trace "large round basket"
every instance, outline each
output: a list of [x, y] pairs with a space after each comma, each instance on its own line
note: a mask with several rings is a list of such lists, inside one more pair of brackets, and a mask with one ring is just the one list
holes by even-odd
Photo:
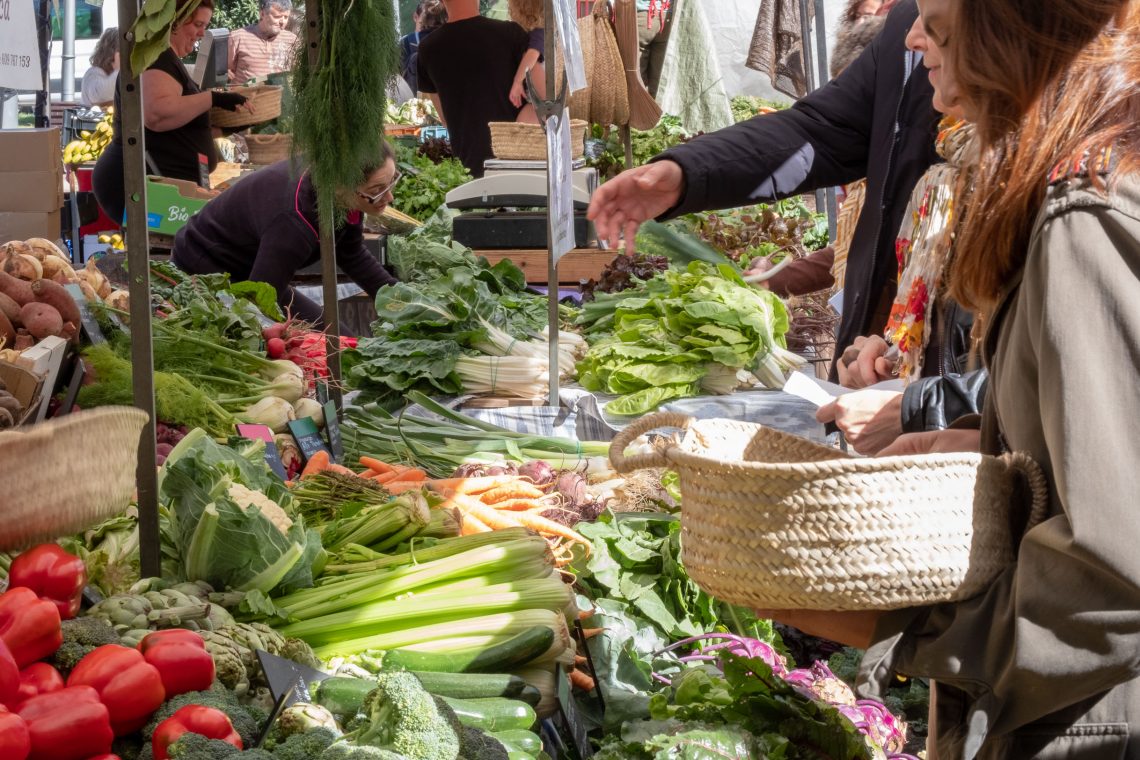
[[32, 543], [81, 531], [122, 512], [129, 505], [136, 483], [137, 455], [141, 432], [147, 420], [147, 414], [132, 407], [105, 407], [75, 413], [26, 428], [27, 432], [17, 430], [0, 433], [0, 509], [0, 551], [14, 550]]
[[209, 112], [210, 124], [215, 127], [230, 128], [254, 125], [275, 119], [281, 114], [282, 85], [259, 85], [255, 86], [235, 86], [228, 88], [228, 91], [244, 95], [253, 112], [244, 110], [231, 111], [220, 108], [211, 108]]
[[[618, 473], [659, 466], [678, 471], [681, 480], [683, 561], [690, 576], [713, 597], [758, 609], [883, 610], [967, 599], [978, 594], [1016, 558], [1016, 547], [1023, 532], [1042, 519], [1047, 506], [1045, 479], [1035, 462], [1020, 453], [996, 458], [977, 454], [941, 454], [864, 459], [756, 424], [725, 420], [695, 420], [676, 413], [656, 413], [634, 422], [613, 440], [609, 456]], [[653, 453], [624, 456], [625, 448], [640, 434], [661, 428], [683, 428], [685, 437], [657, 441]]]
[[257, 165], [266, 165], [290, 158], [292, 148], [292, 134], [247, 134], [245, 138], [249, 156], [249, 163]]
[[[491, 122], [489, 125], [492, 143], [492, 152], [496, 158], [508, 160], [545, 160], [547, 156], [547, 138], [543, 125], [511, 122]], [[585, 135], [588, 124], [584, 121], [571, 119], [570, 124], [572, 158], [582, 157], [585, 149]]]

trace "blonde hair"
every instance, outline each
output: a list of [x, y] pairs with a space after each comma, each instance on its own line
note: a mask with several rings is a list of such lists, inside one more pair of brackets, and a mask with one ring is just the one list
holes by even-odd
[[508, 11], [511, 19], [528, 31], [538, 28], [544, 27], [544, 0], [508, 0]]

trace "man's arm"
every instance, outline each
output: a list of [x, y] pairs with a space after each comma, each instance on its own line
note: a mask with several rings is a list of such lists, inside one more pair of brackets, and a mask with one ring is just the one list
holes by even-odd
[[708, 209], [727, 208], [799, 194], [817, 188], [843, 184], [866, 176], [879, 65], [898, 66], [902, 70], [905, 51], [905, 36], [914, 17], [913, 5], [894, 11], [884, 30], [839, 77], [801, 99], [789, 109], [761, 116], [706, 135], [667, 151], [653, 160], [675, 160], [684, 170], [685, 188], [679, 203], [665, 215], [674, 216]]
[[241, 30], [233, 30], [230, 35], [227, 42], [227, 79], [230, 84], [242, 84], [236, 81], [236, 64], [241, 43]]

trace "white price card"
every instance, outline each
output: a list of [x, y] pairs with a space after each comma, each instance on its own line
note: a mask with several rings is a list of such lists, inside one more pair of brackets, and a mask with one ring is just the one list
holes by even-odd
[[27, 0], [0, 0], [0, 87], [27, 90], [42, 90], [43, 86], [34, 16], [33, 4]]
[[553, 237], [552, 246], [555, 262], [575, 247], [571, 148], [570, 137], [569, 112], [564, 109], [560, 116], [552, 116], [547, 119], [548, 179], [548, 212], [550, 216], [550, 226]]
[[[553, 0], [555, 20], [554, 28], [557, 32], [557, 38], [562, 47], [565, 64], [568, 88], [572, 93], [581, 90], [588, 86], [584, 65], [581, 43], [578, 30], [576, 10], [573, 0]], [[552, 99], [556, 93], [548, 93], [547, 97]]]

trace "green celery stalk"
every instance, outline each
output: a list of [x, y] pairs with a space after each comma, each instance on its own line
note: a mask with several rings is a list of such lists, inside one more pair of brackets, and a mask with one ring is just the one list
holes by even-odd
[[499, 530], [488, 533], [482, 533], [442, 540], [418, 548], [414, 540], [408, 551], [401, 554], [379, 556], [373, 560], [353, 563], [343, 562], [326, 565], [325, 573], [344, 573], [373, 572], [377, 570], [404, 565], [427, 562], [453, 556], [467, 550], [490, 545], [499, 545], [514, 539], [527, 538], [531, 535], [525, 528], [512, 528], [507, 530]]

